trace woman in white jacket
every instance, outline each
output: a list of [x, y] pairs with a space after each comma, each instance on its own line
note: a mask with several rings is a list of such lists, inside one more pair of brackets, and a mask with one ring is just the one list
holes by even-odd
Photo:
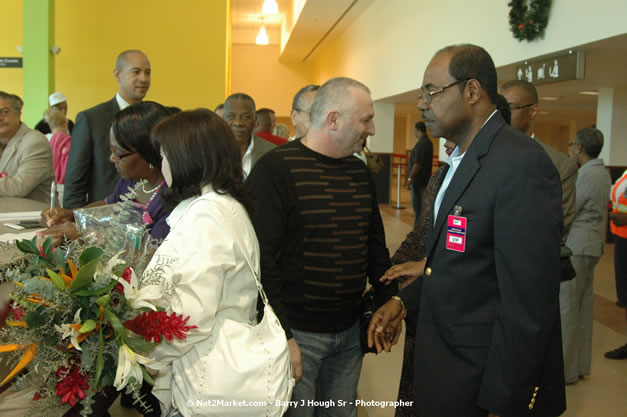
[[[186, 339], [162, 343], [150, 354], [150, 358], [158, 362], [153, 394], [160, 400], [163, 416], [212, 415], [210, 386], [217, 381], [207, 381], [207, 369], [225, 365], [210, 362], [206, 357], [210, 347], [210, 335], [217, 316], [245, 323], [256, 323], [256, 307], [258, 294], [253, 273], [246, 260], [247, 256], [259, 275], [259, 245], [249, 217], [251, 203], [244, 188], [240, 154], [230, 128], [220, 117], [207, 110], [194, 110], [177, 114], [163, 121], [153, 129], [152, 140], [161, 147], [163, 175], [169, 188], [161, 194], [166, 204], [174, 208], [167, 220], [171, 230], [151, 260], [140, 285], [159, 285], [162, 289], [160, 298], [150, 301], [156, 306], [189, 318], [187, 324], [198, 328], [188, 332]], [[239, 415], [248, 415], [244, 407]], [[256, 413], [251, 407], [249, 415]]]

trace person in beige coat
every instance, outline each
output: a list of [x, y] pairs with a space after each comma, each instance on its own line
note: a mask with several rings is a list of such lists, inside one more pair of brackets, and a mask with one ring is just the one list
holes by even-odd
[[54, 178], [51, 147], [43, 134], [30, 128], [20, 120], [21, 113], [19, 104], [15, 98], [10, 94], [0, 91], [0, 197], [16, 197], [48, 202], [50, 197], [50, 185]]

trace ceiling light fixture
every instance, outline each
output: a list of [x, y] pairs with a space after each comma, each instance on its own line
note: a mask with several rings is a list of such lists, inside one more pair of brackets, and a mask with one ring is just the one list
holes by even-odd
[[259, 45], [267, 45], [269, 44], [269, 40], [266, 29], [262, 21], [262, 25], [256, 38], [256, 44]]
[[599, 93], [596, 91], [581, 91], [577, 94], [583, 95], [596, 96], [598, 96]]
[[547, 96], [540, 97], [540, 100], [549, 101], [556, 101], [560, 99], [560, 97], [548, 96]]
[[265, 14], [278, 14], [279, 12], [278, 4], [277, 4], [276, 0], [265, 0], [262, 7], [262, 13]]

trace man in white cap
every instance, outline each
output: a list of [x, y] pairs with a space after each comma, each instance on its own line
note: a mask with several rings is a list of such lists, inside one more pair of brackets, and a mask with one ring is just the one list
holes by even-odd
[[[59, 92], [55, 92], [49, 96], [49, 103], [51, 108], [61, 112], [67, 117], [67, 109], [68, 111], [67, 99], [63, 93]], [[43, 133], [44, 135], [51, 134], [51, 129], [48, 123], [45, 119], [39, 121], [35, 127], [35, 129]], [[74, 124], [72, 120], [68, 119], [68, 133], [71, 134]]]

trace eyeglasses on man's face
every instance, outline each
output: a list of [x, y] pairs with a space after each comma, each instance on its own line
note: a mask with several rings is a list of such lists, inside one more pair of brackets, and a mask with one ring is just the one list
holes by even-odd
[[433, 96], [441, 93], [448, 88], [464, 82], [466, 82], [470, 79], [467, 78], [453, 82], [441, 87], [437, 87], [429, 91], [424, 88], [420, 88], [421, 93], [419, 93], [418, 97], [418, 101], [423, 101], [429, 105], [432, 101]]
[[508, 103], [508, 104], [510, 111], [514, 111], [526, 108], [528, 108], [534, 105], [536, 103], [532, 103], [524, 105], [519, 106], [514, 103]]

